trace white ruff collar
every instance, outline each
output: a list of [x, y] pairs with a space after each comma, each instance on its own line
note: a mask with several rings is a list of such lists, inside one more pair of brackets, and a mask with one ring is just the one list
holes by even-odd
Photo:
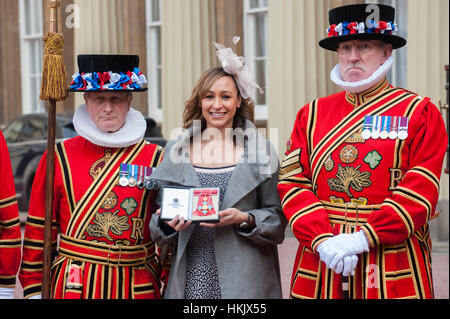
[[137, 143], [144, 137], [146, 129], [146, 122], [142, 114], [131, 107], [124, 122], [123, 127], [116, 132], [112, 133], [106, 133], [97, 128], [90, 118], [90, 117], [85, 104], [78, 106], [74, 114], [73, 119], [74, 128], [78, 134], [92, 143], [99, 146], [106, 147], [117, 148], [128, 147]]
[[351, 93], [360, 93], [367, 90], [375, 85], [381, 81], [386, 75], [392, 67], [394, 60], [393, 55], [391, 55], [384, 64], [379, 67], [370, 77], [361, 81], [355, 82], [347, 82], [342, 80], [340, 72], [340, 64], [336, 65], [331, 72], [330, 77], [333, 82], [339, 87], [344, 90]]

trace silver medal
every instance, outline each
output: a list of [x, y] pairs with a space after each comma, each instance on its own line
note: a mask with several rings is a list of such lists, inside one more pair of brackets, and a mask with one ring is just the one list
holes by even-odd
[[383, 116], [382, 119], [382, 130], [380, 134], [380, 138], [384, 140], [388, 138], [389, 134], [388, 132], [389, 124], [388, 126], [389, 121], [389, 117], [387, 116]]
[[123, 187], [129, 186], [128, 185], [128, 177], [127, 179], [128, 171], [128, 165], [126, 164], [121, 164], [120, 169], [119, 176], [120, 174], [119, 181], [119, 185]]
[[363, 130], [361, 134], [361, 137], [366, 140], [370, 139], [371, 135], [372, 125], [372, 116], [365, 116], [363, 127]]
[[408, 136], [408, 124], [409, 120], [408, 117], [400, 117], [399, 121], [398, 138], [401, 140], [405, 140]]
[[128, 185], [128, 178], [125, 176], [121, 176], [119, 179], [119, 185], [123, 187], [127, 187]]
[[377, 139], [380, 137], [381, 125], [381, 117], [379, 116], [374, 116], [374, 121], [373, 119], [374, 124], [373, 125], [373, 129], [371, 135], [371, 136], [373, 139]]
[[401, 140], [406, 140], [408, 136], [408, 132], [406, 130], [402, 130], [398, 132], [398, 138]]
[[389, 138], [393, 140], [397, 139], [398, 135], [397, 132], [398, 126], [397, 124], [398, 118], [397, 116], [393, 116], [392, 118], [390, 127]]
[[398, 135], [396, 131], [393, 130], [389, 132], [389, 138], [393, 140], [397, 139]]
[[364, 130], [363, 130], [361, 134], [362, 138], [366, 140], [370, 139], [371, 135], [371, 131], [367, 129], [366, 129]]
[[128, 178], [128, 186], [133, 187], [135, 187], [137, 184], [137, 179], [136, 181], [137, 173], [137, 166], [135, 165], [130, 165], [130, 174]]

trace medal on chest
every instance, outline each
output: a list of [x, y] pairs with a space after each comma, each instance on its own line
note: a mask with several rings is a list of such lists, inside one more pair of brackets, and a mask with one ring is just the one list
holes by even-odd
[[128, 168], [129, 168], [128, 186], [133, 187], [135, 187], [137, 184], [137, 177], [138, 169], [137, 165], [129, 165]]
[[145, 168], [144, 179], [144, 183], [143, 183], [145, 188], [150, 190], [151, 189], [159, 189], [159, 182], [151, 179], [151, 175], [153, 171], [153, 167], [147, 167]]
[[381, 122], [382, 118], [379, 116], [374, 116], [373, 119], [373, 126], [372, 133], [371, 135], [372, 139], [377, 139], [380, 137], [381, 127]]
[[376, 140], [380, 139], [385, 140], [389, 139], [394, 140], [396, 139], [405, 140], [408, 136], [409, 117], [393, 116], [365, 116], [361, 136], [365, 140], [373, 139]]
[[398, 138], [401, 140], [406, 140], [406, 139], [408, 136], [408, 131], [409, 119], [406, 117], [400, 117], [399, 121], [398, 130]]
[[389, 137], [391, 140], [395, 140], [397, 138], [398, 122], [398, 118], [397, 116], [393, 116], [392, 118], [391, 116], [391, 121], [390, 128]]
[[372, 127], [372, 123], [373, 117], [371, 116], [366, 116], [364, 120], [363, 128], [362, 135], [361, 133], [362, 138], [366, 140], [370, 139], [371, 135]]
[[144, 187], [144, 175], [145, 167], [143, 166], [139, 166], [138, 172], [137, 187], [141, 189], [145, 188]]
[[120, 186], [125, 187], [138, 187], [140, 190], [145, 188], [149, 190], [159, 189], [159, 182], [150, 178], [153, 171], [153, 167], [149, 167], [124, 163], [120, 165], [119, 178], [118, 182]]
[[120, 174], [119, 181], [119, 185], [123, 187], [129, 186], [128, 185], [128, 165], [126, 164], [121, 164], [120, 169], [119, 176]]
[[384, 140], [388, 138], [389, 136], [389, 130], [391, 118], [390, 116], [383, 116], [382, 119], [381, 125], [382, 129], [380, 134], [380, 138]]

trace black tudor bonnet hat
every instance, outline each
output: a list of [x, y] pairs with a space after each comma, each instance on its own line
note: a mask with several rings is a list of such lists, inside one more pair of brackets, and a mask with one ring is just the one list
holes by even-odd
[[390, 6], [378, 4], [357, 4], [353, 5], [348, 5], [335, 8], [329, 11], [329, 20], [330, 26], [327, 31], [329, 36], [318, 43], [322, 48], [333, 51], [337, 51], [338, 46], [340, 42], [361, 39], [365, 39], [380, 40], [384, 42], [392, 44], [393, 50], [402, 47], [407, 43], [405, 39], [394, 34], [397, 30], [397, 26], [394, 24], [395, 16], [395, 9]]
[[140, 92], [148, 90], [142, 87], [147, 81], [145, 76], [139, 69], [139, 56], [135, 55], [78, 55], [77, 59], [79, 71], [72, 76], [72, 81], [69, 91], [74, 92], [119, 92], [123, 91], [130, 92]]

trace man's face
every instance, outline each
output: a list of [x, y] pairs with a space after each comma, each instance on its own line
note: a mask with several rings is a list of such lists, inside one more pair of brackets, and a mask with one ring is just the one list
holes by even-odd
[[347, 82], [357, 82], [368, 78], [392, 55], [392, 45], [376, 40], [353, 40], [340, 43], [337, 50], [340, 66], [341, 78]]
[[124, 124], [128, 111], [129, 111], [132, 98], [131, 94], [124, 92], [89, 92], [84, 95], [84, 99], [87, 107], [87, 110], [92, 121], [98, 128], [104, 132], [111, 133], [118, 131]]

